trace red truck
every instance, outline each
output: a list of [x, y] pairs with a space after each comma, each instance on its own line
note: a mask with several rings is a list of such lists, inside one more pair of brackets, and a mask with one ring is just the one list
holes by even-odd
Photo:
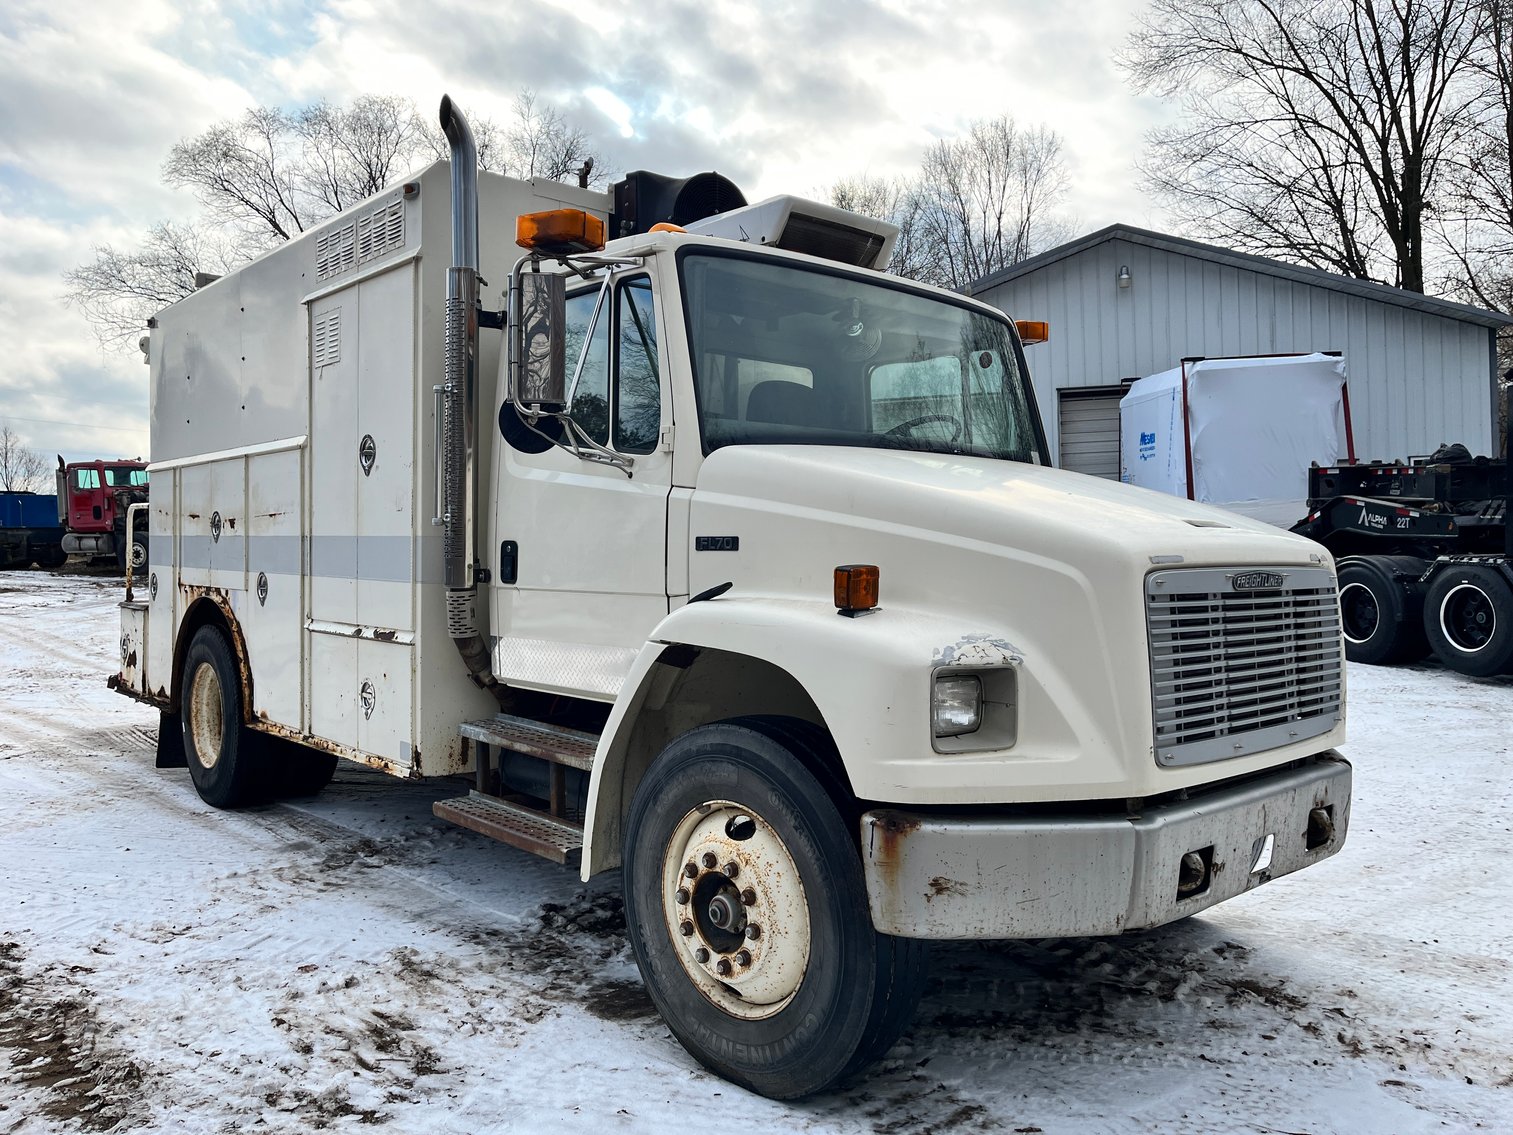
[[126, 534], [127, 510], [131, 504], [145, 502], [148, 494], [147, 464], [139, 460], [123, 460], [67, 463], [59, 455], [56, 475], [59, 522], [67, 529], [61, 544], [65, 553], [95, 556], [114, 556], [118, 566], [124, 569], [129, 555], [134, 570], [145, 567], [147, 561], [148, 537], [145, 524], [134, 532], [129, 542]]

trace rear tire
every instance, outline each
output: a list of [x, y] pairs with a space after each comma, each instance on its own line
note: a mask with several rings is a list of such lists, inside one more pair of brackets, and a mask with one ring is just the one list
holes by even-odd
[[145, 535], [134, 534], [130, 550], [130, 561], [133, 573], [138, 573], [146, 568], [148, 561], [148, 542]]
[[1399, 566], [1392, 557], [1364, 557], [1341, 566], [1338, 575], [1341, 622], [1347, 660], [1366, 664], [1387, 665], [1422, 659], [1428, 650], [1418, 606], [1393, 574], [1393, 569]]
[[1454, 564], [1439, 573], [1428, 590], [1423, 616], [1425, 631], [1434, 653], [1448, 668], [1467, 675], [1484, 677], [1507, 672], [1513, 664], [1513, 589], [1496, 569], [1477, 564]]
[[801, 724], [749, 719], [699, 727], [670, 743], [639, 784], [628, 815], [624, 875], [625, 912], [631, 943], [649, 994], [678, 1040], [704, 1067], [770, 1098], [792, 1099], [820, 1092], [874, 1060], [889, 1048], [912, 1016], [923, 982], [924, 943], [882, 936], [873, 930], [855, 833], [823, 781], [835, 778], [806, 766]]
[[204, 802], [218, 808], [232, 808], [268, 800], [274, 791], [269, 754], [261, 736], [245, 727], [240, 676], [230, 645], [219, 629], [208, 624], [196, 630], [185, 659], [180, 699], [185, 758], [195, 787]]

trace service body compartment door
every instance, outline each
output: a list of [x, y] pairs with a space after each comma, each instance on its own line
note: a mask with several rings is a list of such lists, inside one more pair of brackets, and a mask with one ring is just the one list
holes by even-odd
[[[671, 454], [662, 443], [662, 430], [671, 426], [671, 400], [660, 376], [667, 372], [658, 334], [660, 306], [648, 274], [639, 271], [619, 277], [612, 289], [602, 291], [597, 283], [568, 297], [567, 366], [577, 376], [568, 410], [589, 437], [631, 461], [628, 470], [603, 461], [583, 459], [558, 446], [542, 447], [524, 427], [511, 427], [502, 443], [501, 483], [494, 487], [496, 544], [480, 551], [501, 585], [494, 588], [495, 671], [502, 680], [536, 688], [603, 697], [614, 697], [642, 644], [668, 611], [666, 554], [667, 504], [671, 481]], [[513, 545], [513, 557], [504, 555], [504, 543]]]
[[417, 438], [416, 265], [407, 261], [310, 303], [310, 370], [312, 421], [307, 495], [310, 521], [307, 641], [306, 714], [314, 735], [383, 759], [394, 772], [408, 771], [414, 741], [413, 648], [393, 645], [397, 639], [414, 641], [417, 576], [414, 543], [414, 479]]

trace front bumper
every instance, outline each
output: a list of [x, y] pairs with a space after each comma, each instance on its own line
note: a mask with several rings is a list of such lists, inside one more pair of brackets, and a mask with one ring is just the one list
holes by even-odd
[[[1335, 854], [1343, 844], [1348, 827], [1352, 772], [1349, 763], [1332, 750], [1304, 764], [1141, 810], [1138, 814], [1078, 814], [1023, 816], [945, 815], [876, 808], [861, 818], [863, 860], [871, 913], [877, 931], [904, 937], [943, 939], [999, 939], [1116, 934], [1174, 921]], [[1196, 852], [1207, 870], [1200, 887], [1182, 873], [1183, 858]]]

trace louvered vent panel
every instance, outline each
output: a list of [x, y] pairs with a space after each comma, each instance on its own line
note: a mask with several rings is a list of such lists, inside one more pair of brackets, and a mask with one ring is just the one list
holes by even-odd
[[1324, 568], [1197, 569], [1156, 572], [1147, 579], [1146, 596], [1157, 760], [1164, 765], [1194, 764], [1251, 754], [1330, 731], [1341, 716], [1342, 662], [1337, 592], [1331, 574]]
[[405, 243], [404, 218], [404, 202], [396, 199], [360, 215], [354, 220], [333, 227], [319, 234], [316, 239], [316, 271], [319, 279], [327, 280], [403, 247]]
[[338, 363], [340, 359], [340, 308], [324, 314], [316, 320], [313, 333], [311, 357], [312, 368], [317, 368]]

